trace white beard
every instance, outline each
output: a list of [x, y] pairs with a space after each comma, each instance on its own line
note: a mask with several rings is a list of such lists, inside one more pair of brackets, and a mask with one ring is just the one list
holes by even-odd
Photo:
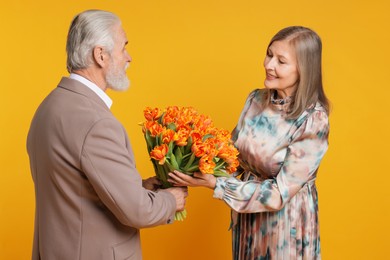
[[126, 74], [126, 70], [129, 66], [129, 63], [127, 63], [124, 69], [116, 67], [112, 61], [111, 63], [106, 76], [106, 81], [108, 85], [108, 87], [116, 91], [124, 91], [128, 89], [130, 85], [130, 81], [127, 76]]

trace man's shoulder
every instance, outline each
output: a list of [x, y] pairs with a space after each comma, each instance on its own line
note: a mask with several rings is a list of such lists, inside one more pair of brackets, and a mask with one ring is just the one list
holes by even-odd
[[76, 85], [76, 89], [72, 89], [72, 87], [66, 86], [59, 84], [44, 100], [39, 107], [36, 114], [39, 117], [44, 121], [52, 123], [61, 122], [69, 126], [80, 128], [89, 127], [99, 121], [105, 119], [110, 119], [110, 121], [117, 121], [116, 119], [103, 101], [93, 93], [88, 93], [88, 88], [86, 92], [78, 91], [77, 84]]
[[65, 96], [63, 97], [73, 99], [77, 97], [79, 98], [79, 101], [84, 101], [90, 104], [91, 105], [100, 107], [108, 112], [109, 112], [109, 108], [108, 107], [99, 95], [92, 90], [81, 82], [77, 80], [71, 78], [63, 77], [55, 90]]

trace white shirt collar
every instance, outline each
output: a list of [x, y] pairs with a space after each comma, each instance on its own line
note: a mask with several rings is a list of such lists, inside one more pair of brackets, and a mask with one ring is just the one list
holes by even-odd
[[80, 82], [90, 89], [95, 93], [102, 99], [109, 109], [111, 108], [113, 102], [109, 96], [100, 88], [95, 84], [87, 79], [86, 78], [74, 73], [71, 73], [69, 77], [70, 78], [76, 80]]

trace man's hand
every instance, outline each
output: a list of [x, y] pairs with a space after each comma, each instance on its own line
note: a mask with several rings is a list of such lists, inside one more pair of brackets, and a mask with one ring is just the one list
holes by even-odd
[[187, 187], [172, 187], [174, 188], [170, 188], [164, 189], [169, 192], [175, 197], [176, 201], [176, 211], [183, 211], [185, 207], [186, 198], [188, 195], [188, 191]]
[[146, 189], [153, 191], [156, 191], [159, 187], [160, 189], [161, 184], [160, 180], [158, 180], [156, 176], [143, 180], [142, 181], [142, 186]]

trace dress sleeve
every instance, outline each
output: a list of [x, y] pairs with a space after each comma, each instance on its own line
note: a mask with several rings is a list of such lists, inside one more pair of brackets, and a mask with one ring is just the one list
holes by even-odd
[[165, 224], [171, 222], [176, 209], [176, 203], [174, 198], [169, 192], [163, 191], [155, 192], [147, 190], [142, 187], [142, 180], [140, 175], [135, 167], [134, 157], [125, 131], [120, 123], [110, 117], [99, 121], [91, 128], [85, 139], [81, 153], [81, 161], [82, 169], [98, 196], [103, 203], [116, 217], [122, 224], [137, 228], [141, 228]]
[[250, 213], [279, 210], [308, 182], [315, 179], [320, 162], [324, 155], [328, 147], [328, 140], [329, 126], [327, 114], [323, 111], [315, 110], [299, 128], [295, 133], [287, 150], [287, 154], [280, 171], [276, 178], [263, 181], [241, 181], [233, 177], [229, 178], [222, 177], [217, 179], [216, 187], [214, 191], [214, 197], [223, 200], [234, 210], [241, 213]]

